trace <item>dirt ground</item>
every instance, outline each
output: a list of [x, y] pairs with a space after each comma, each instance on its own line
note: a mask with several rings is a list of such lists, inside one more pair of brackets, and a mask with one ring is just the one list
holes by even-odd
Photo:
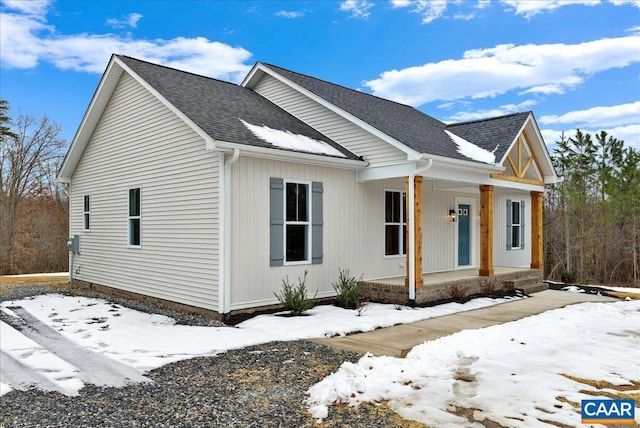
[[0, 292], [5, 292], [10, 287], [22, 285], [43, 284], [53, 288], [63, 288], [68, 286], [68, 274], [64, 273], [58, 274], [40, 274], [18, 275], [8, 275], [0, 276]]

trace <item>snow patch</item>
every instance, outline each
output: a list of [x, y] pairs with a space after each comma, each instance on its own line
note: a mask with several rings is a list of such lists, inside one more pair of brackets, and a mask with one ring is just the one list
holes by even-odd
[[492, 151], [488, 151], [447, 130], [444, 131], [457, 146], [457, 152], [468, 158], [481, 162], [489, 164], [496, 164], [495, 155], [495, 151], [497, 150], [498, 146]]
[[[517, 426], [579, 426], [580, 414], [568, 402], [580, 403], [582, 399], [595, 398], [580, 390], [598, 391], [594, 388], [567, 378], [565, 374], [581, 378], [606, 381], [616, 385], [630, 385], [630, 380], [638, 380], [640, 361], [637, 357], [638, 336], [631, 326], [640, 325], [640, 300], [611, 303], [585, 303], [550, 311], [516, 321], [475, 330], [467, 330], [416, 346], [404, 359], [366, 355], [356, 363], [344, 362], [340, 369], [309, 389], [307, 405], [314, 417], [321, 419], [328, 415], [328, 407], [336, 403], [357, 406], [361, 403], [386, 401], [402, 417], [440, 427], [483, 426], [451, 413], [452, 405], [475, 410], [473, 417], [476, 421], [491, 420], [503, 426], [514, 426], [514, 421], [521, 421]], [[559, 401], [556, 397], [564, 397], [569, 402]], [[541, 421], [553, 421], [547, 425]]]
[[273, 129], [264, 125], [260, 126], [251, 124], [241, 119], [240, 119], [244, 126], [252, 132], [255, 136], [268, 143], [280, 148], [299, 151], [316, 154], [322, 154], [346, 158], [344, 154], [326, 142], [318, 140], [302, 135], [293, 133], [287, 130], [279, 130]]

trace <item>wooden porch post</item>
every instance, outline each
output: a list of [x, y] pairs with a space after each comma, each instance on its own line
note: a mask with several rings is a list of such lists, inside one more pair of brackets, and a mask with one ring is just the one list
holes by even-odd
[[480, 185], [480, 202], [481, 206], [480, 219], [480, 264], [479, 275], [490, 277], [494, 276], [493, 256], [493, 249], [494, 235], [493, 231], [494, 221], [494, 186], [490, 185]]
[[[424, 286], [422, 268], [422, 222], [422, 190], [423, 176], [416, 176], [413, 184], [414, 186], [415, 197], [413, 210], [415, 229], [415, 252], [414, 257], [416, 270], [415, 273], [415, 284], [416, 288], [420, 288]], [[406, 270], [405, 285], [409, 287], [409, 271], [410, 265], [409, 260], [410, 256], [407, 245], [406, 264]], [[408, 214], [410, 211], [408, 193], [409, 195], [409, 177], [405, 178], [407, 196], [407, 200], [405, 209]], [[407, 232], [405, 238], [407, 243], [409, 242], [409, 223], [407, 220]]]
[[531, 269], [543, 269], [543, 192], [532, 191], [531, 193], [531, 240], [532, 244], [531, 255]]

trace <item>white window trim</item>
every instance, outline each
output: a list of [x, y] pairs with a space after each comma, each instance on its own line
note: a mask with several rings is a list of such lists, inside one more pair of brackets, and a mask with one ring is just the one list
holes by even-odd
[[[287, 179], [283, 179], [283, 232], [283, 248], [284, 252], [283, 259], [283, 266], [307, 265], [312, 263], [312, 241], [312, 235], [311, 231], [312, 223], [312, 182], [307, 180]], [[288, 221], [286, 217], [287, 195], [287, 183], [302, 184], [307, 186], [307, 222], [292, 221]], [[307, 243], [306, 252], [307, 256], [306, 260], [296, 261], [287, 261], [287, 225], [306, 225]]]
[[[85, 194], [83, 194], [82, 203], [83, 203], [82, 218], [82, 231], [84, 232], [88, 232], [90, 231], [92, 221], [91, 216], [91, 210], [92, 200], [90, 192]], [[89, 206], [89, 210], [85, 212], [85, 198], [88, 198]], [[85, 217], [88, 218], [89, 227], [87, 229], [86, 224]]]
[[[127, 189], [127, 195], [126, 199], [127, 203], [126, 209], [127, 215], [127, 244], [128, 248], [142, 248], [142, 186], [132, 186]], [[139, 204], [139, 210], [140, 212], [138, 216], [129, 216], [130, 200], [130, 191], [134, 189], [139, 189], [139, 195], [140, 199]], [[140, 226], [140, 244], [137, 245], [131, 244], [131, 237], [132, 239], [131, 230], [131, 220], [138, 219]]]
[[[386, 259], [391, 259], [406, 258], [406, 253], [397, 254], [389, 255], [386, 254], [386, 225], [396, 225], [401, 226], [403, 225], [408, 228], [408, 222], [402, 222], [403, 215], [406, 208], [402, 203], [402, 195], [405, 195], [405, 199], [407, 198], [407, 194], [406, 190], [393, 189], [389, 188], [385, 188], [383, 195], [383, 202], [382, 206], [383, 212], [383, 257]], [[389, 223], [386, 222], [386, 192], [393, 192], [401, 194], [401, 201], [400, 205], [401, 207], [400, 219], [401, 219], [400, 223], [393, 222]], [[399, 250], [402, 251], [406, 238], [405, 234], [401, 231], [400, 235], [401, 241], [399, 245]]]

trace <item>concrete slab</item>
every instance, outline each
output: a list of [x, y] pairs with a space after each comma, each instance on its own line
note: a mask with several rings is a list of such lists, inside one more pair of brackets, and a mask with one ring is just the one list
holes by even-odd
[[487, 308], [483, 308], [391, 327], [364, 333], [357, 333], [344, 337], [316, 339], [311, 340], [314, 342], [362, 353], [370, 352], [375, 355], [384, 355], [398, 357], [403, 357], [416, 345], [465, 330], [482, 328], [497, 324], [516, 320], [573, 304], [588, 302], [613, 302], [619, 299], [581, 293], [572, 293], [555, 290], [546, 290], [532, 294], [529, 298], [505, 303]]
[[312, 342], [364, 354], [368, 352], [377, 356], [388, 356], [402, 358], [407, 354], [402, 352], [404, 350], [385, 346], [383, 345], [369, 342], [365, 342], [354, 339], [350, 336], [342, 337], [316, 339], [311, 339], [308, 341]]
[[447, 316], [433, 318], [412, 323], [407, 325], [419, 327], [425, 330], [440, 332], [444, 335], [452, 334], [467, 329], [477, 329], [497, 324], [500, 322], [479, 318], [475, 318], [471, 315], [464, 316], [465, 313], [460, 313]]

